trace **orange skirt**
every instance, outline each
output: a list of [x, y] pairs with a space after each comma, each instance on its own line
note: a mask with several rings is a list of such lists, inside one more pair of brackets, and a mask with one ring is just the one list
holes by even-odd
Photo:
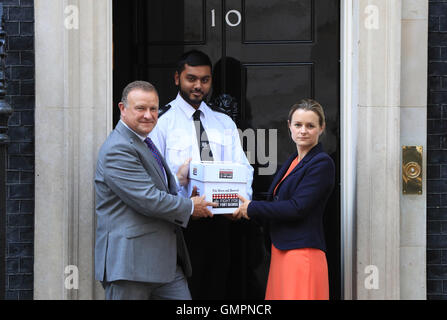
[[326, 257], [325, 253], [321, 250], [312, 248], [304, 248], [289, 250], [279, 250], [272, 244], [271, 260], [265, 299], [268, 300], [329, 300], [329, 290], [328, 271]]

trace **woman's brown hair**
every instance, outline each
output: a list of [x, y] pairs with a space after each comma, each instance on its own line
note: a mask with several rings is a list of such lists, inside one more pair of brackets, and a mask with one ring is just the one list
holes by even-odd
[[288, 120], [290, 122], [292, 121], [292, 117], [295, 111], [299, 109], [302, 109], [308, 111], [312, 111], [316, 113], [318, 115], [319, 119], [319, 123], [320, 127], [323, 127], [325, 123], [325, 116], [323, 108], [318, 102], [312, 99], [306, 99], [303, 99], [299, 102], [293, 105], [289, 111]]

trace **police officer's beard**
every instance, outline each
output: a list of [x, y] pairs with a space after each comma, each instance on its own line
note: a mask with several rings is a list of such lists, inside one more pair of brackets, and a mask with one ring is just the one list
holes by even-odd
[[200, 105], [202, 101], [206, 101], [209, 94], [209, 92], [206, 94], [203, 93], [203, 91], [199, 91], [203, 94], [203, 97], [200, 99], [191, 99], [190, 96], [189, 92], [182, 90], [181, 85], [179, 89], [180, 94], [184, 100], [188, 103], [193, 106], [200, 106]]

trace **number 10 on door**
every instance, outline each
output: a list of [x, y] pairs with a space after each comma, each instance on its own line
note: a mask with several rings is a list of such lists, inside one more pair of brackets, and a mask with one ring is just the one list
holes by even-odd
[[[242, 18], [241, 13], [237, 10], [229, 10], [225, 16], [225, 19], [228, 26], [233, 27], [240, 25]], [[215, 9], [211, 9], [211, 27], [216, 27], [216, 18]]]

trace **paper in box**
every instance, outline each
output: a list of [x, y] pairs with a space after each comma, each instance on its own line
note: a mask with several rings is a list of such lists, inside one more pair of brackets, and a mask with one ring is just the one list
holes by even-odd
[[188, 187], [189, 195], [195, 185], [199, 196], [205, 195], [205, 200], [217, 203], [219, 206], [215, 208], [210, 207], [210, 211], [214, 214], [232, 214], [239, 206], [240, 202], [238, 193], [247, 199], [246, 183], [247, 170], [245, 166], [237, 163], [227, 162], [209, 162], [205, 161], [201, 162], [190, 162], [189, 178], [190, 180]]

